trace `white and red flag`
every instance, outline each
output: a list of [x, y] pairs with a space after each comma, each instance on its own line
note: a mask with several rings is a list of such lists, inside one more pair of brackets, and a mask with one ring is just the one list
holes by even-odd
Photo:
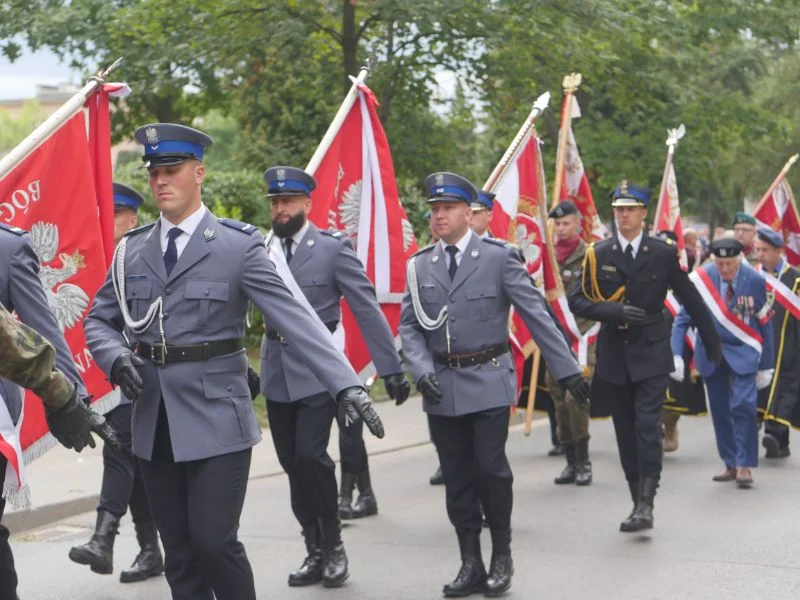
[[[342, 230], [351, 240], [370, 280], [375, 286], [378, 301], [399, 346], [400, 305], [405, 286], [405, 264], [418, 247], [411, 224], [399, 199], [390, 148], [376, 109], [379, 104], [373, 92], [358, 79], [331, 127], [307, 170], [317, 181], [309, 217], [319, 228]], [[347, 303], [342, 301], [342, 324], [345, 336], [345, 353], [363, 382], [375, 373], [369, 352], [355, 319]]]
[[780, 181], [761, 201], [754, 211], [753, 217], [758, 221], [760, 226], [768, 227], [783, 234], [785, 243], [785, 252], [787, 260], [792, 266], [800, 266], [800, 219], [790, 185], [784, 176]]
[[668, 130], [667, 144], [668, 148], [663, 177], [652, 229], [653, 234], [663, 231], [673, 231], [677, 238], [677, 245], [679, 253], [679, 261], [682, 268], [688, 271], [688, 263], [682, 226], [677, 183], [673, 163], [674, 153], [680, 139], [684, 137], [686, 130], [682, 123], [678, 128]]
[[[566, 133], [567, 137], [564, 149], [564, 165], [563, 182], [560, 189], [559, 201], [569, 200], [574, 203], [582, 215], [583, 232], [582, 237], [588, 243], [606, 238], [607, 229], [600, 219], [593, 198], [590, 186], [576, 142], [572, 127], [572, 120], [581, 117], [579, 105], [574, 95], [569, 94], [565, 97], [562, 109], [562, 119], [569, 119], [568, 123], [562, 122], [561, 134]], [[570, 110], [567, 110], [567, 102], [570, 102]]]
[[[114, 406], [118, 398], [88, 350], [82, 325], [97, 290], [103, 283], [113, 248], [113, 201], [110, 165], [111, 147], [107, 94], [121, 91], [118, 84], [104, 84], [87, 101], [89, 130], [87, 136], [87, 116], [78, 103], [72, 116], [66, 115], [59, 125], [22, 156], [0, 181], [0, 222], [27, 230], [33, 247], [41, 263], [39, 275], [51, 308], [69, 346], [78, 371], [100, 412], [105, 412]], [[0, 401], [0, 450], [18, 470], [15, 474], [18, 486], [24, 485], [23, 462], [31, 462], [56, 444], [49, 434], [41, 401], [29, 391], [25, 396], [22, 419], [9, 429], [10, 418], [4, 402]]]

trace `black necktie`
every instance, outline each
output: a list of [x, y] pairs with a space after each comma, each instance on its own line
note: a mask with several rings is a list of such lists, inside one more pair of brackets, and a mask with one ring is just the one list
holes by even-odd
[[445, 249], [450, 257], [450, 261], [448, 269], [449, 276], [453, 281], [458, 265], [456, 259], [456, 255], [458, 251], [457, 247], [453, 245], [448, 245]]
[[287, 264], [290, 262], [293, 255], [292, 249], [292, 245], [293, 239], [288, 237], [285, 241], [285, 256]]
[[632, 244], [629, 243], [624, 253], [627, 265], [631, 267], [634, 261], [633, 248]]
[[168, 241], [166, 250], [163, 256], [164, 263], [167, 275], [170, 275], [178, 259], [178, 256], [176, 242], [177, 237], [181, 235], [183, 231], [177, 227], [174, 227], [167, 232]]

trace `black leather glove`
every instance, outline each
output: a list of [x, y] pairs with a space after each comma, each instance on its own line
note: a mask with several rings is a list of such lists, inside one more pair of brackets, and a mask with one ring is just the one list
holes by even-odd
[[417, 383], [417, 389], [422, 395], [424, 400], [434, 404], [439, 404], [443, 398], [443, 394], [441, 391], [438, 380], [434, 373], [427, 373], [420, 378]]
[[124, 353], [115, 360], [112, 366], [110, 377], [111, 383], [119, 386], [122, 392], [129, 400], [133, 401], [137, 400], [143, 389], [143, 382], [137, 368], [145, 364], [143, 359], [130, 353]]
[[51, 433], [63, 446], [81, 452], [85, 446], [95, 447], [95, 442], [91, 434], [92, 430], [96, 433], [107, 443], [116, 449], [120, 450], [120, 444], [116, 434], [104, 417], [88, 409], [82, 400], [77, 397], [77, 389], [66, 405], [58, 409], [45, 407], [46, 419]]
[[362, 419], [373, 435], [379, 438], [383, 438], [385, 434], [383, 425], [381, 420], [374, 408], [372, 402], [367, 393], [362, 387], [355, 386], [346, 389], [340, 392], [337, 397], [338, 407], [338, 418], [340, 423], [343, 423], [345, 427]]
[[589, 382], [579, 373], [567, 377], [563, 379], [559, 380], [559, 384], [570, 392], [577, 402], [584, 405], [589, 403], [591, 388]]
[[706, 340], [703, 340], [706, 353], [708, 358], [718, 367], [721, 363], [723, 358], [722, 353], [721, 344], [718, 338], [710, 342], [712, 343], [707, 343]]
[[645, 324], [647, 317], [647, 313], [642, 309], [638, 307], [630, 305], [623, 305], [622, 309], [621, 322], [622, 325], [636, 326], [640, 326]]
[[411, 389], [409, 383], [402, 373], [393, 374], [383, 377], [385, 388], [390, 398], [395, 400], [398, 407], [406, 401], [410, 394]]
[[260, 378], [258, 374], [250, 367], [248, 367], [247, 380], [251, 398], [254, 401], [260, 392]]

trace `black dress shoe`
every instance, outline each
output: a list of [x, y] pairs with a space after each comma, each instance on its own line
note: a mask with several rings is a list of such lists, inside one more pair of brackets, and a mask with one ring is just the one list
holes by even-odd
[[462, 597], [485, 591], [486, 577], [486, 572], [481, 555], [479, 534], [458, 535], [462, 564], [454, 580], [444, 586], [442, 594], [446, 597]]
[[769, 433], [765, 433], [762, 440], [762, 446], [766, 449], [766, 453], [765, 457], [768, 459], [778, 458], [780, 447], [779, 441], [776, 437]]
[[322, 581], [323, 575], [323, 556], [320, 544], [320, 539], [318, 527], [314, 525], [303, 529], [307, 554], [300, 568], [289, 574], [288, 581], [288, 585], [294, 587], [312, 585]]
[[431, 477], [429, 481], [431, 485], [443, 485], [444, 483], [441, 466], [440, 465]]

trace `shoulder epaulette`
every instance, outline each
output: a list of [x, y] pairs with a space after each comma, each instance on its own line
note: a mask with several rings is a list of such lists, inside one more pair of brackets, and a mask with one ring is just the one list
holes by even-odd
[[672, 247], [677, 251], [677, 245], [671, 238], [658, 236], [648, 236], [650, 240], [659, 242]]
[[149, 230], [155, 226], [156, 222], [151, 223], [137, 227], [127, 231], [124, 235], [126, 237], [130, 237]]
[[0, 230], [6, 231], [15, 235], [20, 236], [24, 235], [24, 234], [28, 233], [27, 230], [14, 226], [2, 223], [0, 223]]
[[256, 227], [250, 224], [234, 220], [227, 218], [219, 218], [218, 220], [220, 224], [222, 224], [228, 227], [246, 234], [250, 235], [258, 229]]
[[320, 229], [319, 232], [321, 234], [338, 239], [342, 239], [344, 235], [343, 232], [335, 230], [324, 230]]
[[437, 243], [433, 243], [421, 249], [420, 249], [411, 256], [417, 256], [430, 251], [434, 249]]
[[510, 243], [505, 240], [497, 238], [493, 238], [485, 237], [486, 238], [481, 238], [484, 242], [503, 247], [505, 247], [509, 245], [509, 244]]

